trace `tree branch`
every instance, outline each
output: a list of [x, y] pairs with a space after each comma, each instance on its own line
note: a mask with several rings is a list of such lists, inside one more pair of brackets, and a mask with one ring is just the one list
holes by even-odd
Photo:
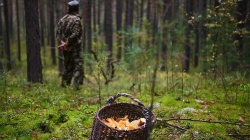
[[238, 139], [242, 139], [244, 137], [250, 137], [250, 134], [228, 134], [227, 136], [233, 137]]
[[157, 122], [158, 121], [165, 123], [170, 126], [178, 129], [184, 132], [186, 131], [186, 129], [179, 127], [179, 126], [168, 123], [168, 120], [160, 118], [157, 118]]
[[[102, 67], [100, 67], [101, 72], [105, 80], [105, 85], [108, 85], [109, 81], [110, 83], [114, 77], [115, 69], [114, 70], [114, 65], [112, 65], [118, 61], [113, 61], [108, 65], [111, 65], [112, 70], [111, 73], [111, 77], [109, 80], [105, 73]], [[93, 55], [96, 61], [99, 63], [99, 60], [96, 54], [92, 49], [91, 52]]]
[[231, 122], [226, 121], [226, 122], [221, 121], [217, 121], [205, 120], [201, 120], [186, 118], [173, 118], [167, 119], [157, 118], [158, 121], [165, 121], [163, 122], [174, 121], [174, 120], [177, 121], [183, 120], [190, 121], [201, 122], [212, 123], [227, 124], [235, 125], [246, 126], [250, 127], [250, 124], [237, 123]]

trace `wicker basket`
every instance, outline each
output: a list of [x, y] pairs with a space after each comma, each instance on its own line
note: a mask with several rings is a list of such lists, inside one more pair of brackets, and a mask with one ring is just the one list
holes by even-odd
[[[107, 105], [103, 107], [99, 110], [95, 116], [92, 128], [91, 139], [92, 140], [146, 140], [150, 137], [150, 133], [154, 125], [156, 118], [156, 116], [141, 103], [141, 101], [126, 93], [118, 93], [118, 94], [112, 97], [107, 101]], [[142, 126], [139, 128], [131, 130], [118, 130], [114, 128], [112, 128], [108, 126], [102, 122], [102, 119], [104, 119], [112, 117], [116, 119], [117, 118], [121, 118], [125, 116], [126, 115], [128, 115], [129, 121], [131, 121], [136, 120], [140, 118], [144, 118], [146, 119], [146, 123]], [[139, 104], [138, 105], [130, 103], [115, 103], [116, 98], [121, 97], [122, 96], [127, 97], [131, 99], [135, 102]]]

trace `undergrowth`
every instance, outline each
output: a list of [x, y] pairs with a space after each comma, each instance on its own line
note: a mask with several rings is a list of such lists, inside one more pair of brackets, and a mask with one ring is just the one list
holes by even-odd
[[[126, 92], [141, 100], [145, 106], [150, 106], [151, 95], [150, 90], [150, 78], [145, 74], [140, 75], [140, 82], [131, 90], [129, 86], [133, 84], [133, 78], [123, 73], [118, 73], [119, 78], [116, 79], [108, 85], [101, 84], [101, 92], [92, 75], [87, 76], [87, 80], [78, 92], [71, 87], [64, 88], [60, 87], [60, 79], [55, 67], [51, 67], [47, 67], [43, 70], [44, 80], [44, 84], [32, 84], [27, 82], [25, 75], [21, 71], [2, 73], [0, 83], [1, 91], [0, 106], [0, 139], [21, 139], [25, 140], [34, 139], [44, 140], [51, 139], [88, 139], [90, 138], [93, 119], [100, 106], [104, 106], [107, 98], [120, 92]], [[249, 94], [250, 88], [248, 80], [239, 76], [233, 78], [229, 76], [226, 79], [227, 89], [224, 89], [221, 81], [205, 78], [199, 74], [187, 74], [175, 73], [172, 81], [166, 73], [160, 72], [157, 77], [153, 111], [157, 117], [165, 119], [174, 118], [178, 120], [169, 121], [169, 123], [187, 130], [184, 132], [176, 127], [172, 127], [165, 123], [157, 121], [150, 137], [155, 140], [170, 139], [179, 139], [183, 140], [190, 139], [234, 139], [234, 137], [229, 137], [228, 134], [250, 134], [250, 121]], [[217, 121], [247, 124], [248, 126], [218, 123], [211, 123]], [[209, 122], [204, 122], [184, 120], [179, 120], [176, 118], [182, 118], [198, 120], [205, 120]], [[128, 99], [119, 97], [118, 102], [132, 102]], [[183, 76], [185, 82], [181, 82]], [[244, 140], [248, 137], [240, 137]], [[100, 91], [101, 98], [98, 97]]]

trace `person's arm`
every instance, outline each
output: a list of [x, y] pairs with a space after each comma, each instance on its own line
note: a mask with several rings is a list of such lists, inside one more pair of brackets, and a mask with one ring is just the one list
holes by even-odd
[[62, 23], [63, 22], [59, 21], [58, 26], [58, 28], [56, 32], [56, 37], [59, 44], [58, 49], [62, 50], [64, 50], [62, 51], [67, 50], [67, 44], [63, 41], [62, 28]]
[[81, 30], [82, 26], [80, 20], [76, 20], [72, 28], [72, 33], [68, 39], [66, 41], [67, 46], [68, 45], [74, 43], [74, 41], [77, 41], [79, 36], [81, 36]]
[[63, 40], [62, 33], [62, 23], [63, 22], [59, 21], [57, 27], [58, 27], [56, 32], [56, 36], [57, 40], [59, 43]]

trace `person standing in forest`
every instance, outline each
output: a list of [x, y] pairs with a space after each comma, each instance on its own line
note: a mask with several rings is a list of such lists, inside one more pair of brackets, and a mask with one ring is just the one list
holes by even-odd
[[82, 42], [82, 31], [81, 18], [78, 14], [79, 10], [79, 2], [77, 1], [70, 1], [68, 4], [68, 14], [66, 14], [63, 18], [62, 17], [58, 23], [58, 27], [56, 35], [57, 39], [59, 43], [58, 49], [62, 50], [63, 51], [64, 59], [64, 72], [62, 76], [62, 81], [61, 86], [65, 87], [66, 86], [70, 85], [71, 83], [72, 78], [74, 79], [73, 82], [73, 86], [77, 89], [79, 89], [79, 86], [83, 84], [84, 73], [83, 72], [83, 59], [81, 55], [82, 53], [81, 40]]

